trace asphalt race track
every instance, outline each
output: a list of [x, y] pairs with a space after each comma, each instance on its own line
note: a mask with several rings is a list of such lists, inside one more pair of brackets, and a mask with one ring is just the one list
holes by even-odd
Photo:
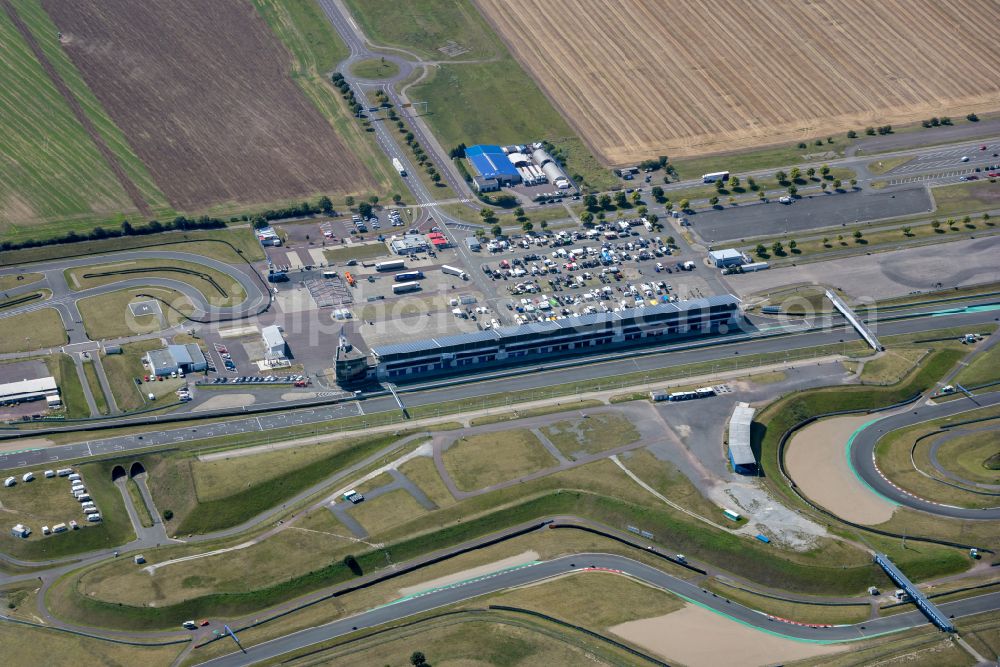
[[[408, 597], [390, 604], [320, 626], [307, 629], [247, 648], [245, 652], [238, 651], [200, 664], [214, 667], [235, 667], [259, 662], [360, 630], [372, 628], [413, 615], [513, 587], [527, 585], [570, 572], [584, 572], [590, 569], [611, 570], [634, 578], [708, 608], [756, 628], [792, 638], [824, 642], [842, 642], [869, 638], [926, 624], [928, 620], [917, 610], [866, 621], [862, 624], [821, 627], [787, 623], [723, 598], [655, 568], [621, 556], [606, 554], [575, 554], [521, 568], [504, 571], [490, 576]], [[976, 597], [940, 604], [939, 608], [947, 615], [960, 617], [1000, 608], [1000, 591]]]
[[[427, 406], [455, 400], [489, 396], [503, 392], [532, 390], [563, 383], [582, 382], [606, 376], [612, 384], [615, 377], [627, 373], [650, 371], [675, 365], [735, 358], [740, 355], [787, 351], [853, 340], [858, 336], [854, 331], [840, 327], [797, 334], [723, 344], [724, 338], [714, 344], [674, 353], [648, 354], [600, 362], [583, 359], [578, 365], [546, 370], [544, 366], [532, 371], [510, 377], [484, 380], [471, 375], [462, 382], [434, 388], [400, 386], [399, 391], [408, 407]], [[322, 422], [342, 417], [397, 410], [395, 399], [385, 395], [359, 401], [338, 401], [296, 410], [293, 402], [281, 402], [282, 413], [253, 417], [245, 414], [226, 421], [194, 427], [171, 428], [164, 422], [164, 430], [137, 435], [112, 436], [73, 444], [43, 448], [7, 451], [0, 454], [0, 470], [48, 464], [76, 458], [168, 445], [192, 440]], [[879, 336], [917, 332], [945, 327], [971, 326], [993, 321], [996, 314], [990, 311], [973, 311], [932, 317], [884, 321], [876, 327]], [[156, 423], [158, 418], [137, 416], [100, 421], [100, 425], [134, 425]], [[68, 426], [44, 430], [26, 430], [16, 433], [21, 437], [35, 437], [50, 433], [70, 431], [80, 427]], [[210, 412], [197, 415], [202, 418], [212, 417]], [[254, 408], [268, 408], [268, 404], [256, 404]]]
[[[50, 278], [45, 286], [52, 290], [52, 298], [3, 311], [0, 318], [11, 317], [42, 308], [55, 308], [69, 325], [80, 318], [76, 303], [85, 298], [126, 289], [141, 289], [151, 287], [163, 287], [175, 290], [187, 296], [195, 307], [192, 317], [200, 319], [207, 315], [213, 319], [228, 320], [254, 315], [269, 302], [270, 296], [259, 276], [243, 271], [239, 267], [197, 254], [165, 250], [133, 250], [72, 259], [60, 259], [32, 264], [29, 270], [43, 273]], [[168, 267], [171, 262], [182, 261], [211, 268], [239, 283], [247, 295], [243, 303], [230, 307], [210, 306], [201, 292], [184, 282], [166, 277], [143, 276], [131, 279], [123, 276], [121, 280], [97, 287], [77, 291], [71, 290], [59, 274], [69, 268], [108, 265], [137, 260], [163, 260]], [[21, 273], [26, 270], [23, 266], [0, 270], [0, 275]], [[40, 283], [34, 283], [9, 291], [13, 294], [39, 287]], [[58, 274], [58, 280], [51, 279]]]
[[875, 464], [874, 451], [879, 439], [890, 432], [916, 424], [981, 408], [1000, 404], [1000, 391], [976, 395], [974, 399], [966, 397], [933, 405], [923, 405], [904, 412], [886, 417], [870, 424], [856, 433], [850, 451], [850, 462], [852, 467], [875, 492], [901, 505], [932, 514], [961, 519], [988, 520], [1000, 520], [1000, 507], [981, 509], [964, 508], [938, 503], [920, 498], [901, 490], [881, 475]]

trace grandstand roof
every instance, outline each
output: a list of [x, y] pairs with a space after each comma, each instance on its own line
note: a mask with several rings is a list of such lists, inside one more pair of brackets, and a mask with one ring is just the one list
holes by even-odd
[[738, 299], [731, 295], [714, 295], [706, 298], [660, 304], [639, 309], [626, 309], [620, 312], [598, 313], [565, 318], [560, 320], [538, 322], [460, 334], [444, 337], [410, 341], [394, 344], [371, 347], [372, 353], [379, 357], [411, 353], [432, 352], [440, 348], [468, 344], [560, 330], [585, 327], [618, 321], [626, 322], [643, 319], [655, 314], [685, 311], [695, 309], [708, 308], [715, 305], [730, 305], [739, 303]]
[[520, 175], [517, 170], [500, 147], [495, 145], [477, 145], [465, 149], [466, 157], [481, 176], [486, 179], [501, 178], [508, 178], [519, 179]]

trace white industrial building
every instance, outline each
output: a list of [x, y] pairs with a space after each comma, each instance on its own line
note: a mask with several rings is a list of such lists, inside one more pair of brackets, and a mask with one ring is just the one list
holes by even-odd
[[265, 355], [267, 359], [282, 358], [286, 355], [286, 343], [284, 339], [280, 328], [276, 324], [271, 326], [263, 327], [261, 331], [265, 349]]
[[729, 249], [715, 250], [709, 252], [709, 258], [717, 268], [725, 268], [733, 266], [740, 266], [747, 262], [747, 258], [740, 251], [730, 248]]
[[401, 255], [410, 255], [427, 252], [428, 248], [427, 240], [422, 236], [409, 234], [401, 237], [392, 239], [389, 243], [389, 248], [394, 254]]
[[155, 376], [168, 376], [175, 373], [191, 373], [207, 371], [207, 361], [200, 347], [194, 343], [183, 345], [169, 345], [165, 348], [157, 350], [152, 350], [146, 353], [145, 360]]
[[58, 387], [54, 378], [49, 376], [46, 377], [9, 383], [0, 385], [0, 404], [13, 404], [44, 399], [51, 404], [50, 397], [54, 398], [56, 404], [60, 404]]
[[561, 189], [569, 188], [570, 184], [568, 177], [562, 169], [550, 154], [542, 148], [538, 148], [532, 152], [532, 159], [536, 165], [540, 168], [547, 181]]
[[729, 423], [728, 437], [729, 457], [735, 472], [742, 474], [752, 474], [756, 471], [757, 463], [752, 450], [751, 441], [751, 430], [755, 409], [750, 407], [747, 403], [737, 403]]

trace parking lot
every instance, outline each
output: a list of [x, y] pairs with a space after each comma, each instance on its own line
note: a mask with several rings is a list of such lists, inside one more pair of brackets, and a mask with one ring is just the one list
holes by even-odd
[[885, 191], [869, 190], [804, 196], [788, 204], [773, 202], [762, 204], [749, 204], [698, 212], [688, 216], [693, 231], [708, 244], [765, 236], [801, 232], [853, 223], [932, 211], [932, 197], [923, 186]]
[[512, 324], [601, 312], [616, 312], [623, 309], [715, 294], [725, 290], [703, 266], [701, 257], [690, 253], [684, 255], [668, 231], [655, 231], [637, 218], [601, 224], [592, 229], [563, 230], [553, 234], [527, 233], [504, 240], [485, 243], [474, 268], [488, 278], [493, 289], [488, 301], [499, 315], [481, 323], [481, 327]]

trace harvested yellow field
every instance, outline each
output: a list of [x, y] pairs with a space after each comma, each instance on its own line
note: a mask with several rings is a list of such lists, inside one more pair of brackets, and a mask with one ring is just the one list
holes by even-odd
[[942, 3], [919, 0], [844, 0], [835, 4], [813, 0], [630, 0], [623, 2], [580, 0], [554, 5], [546, 0], [476, 0], [513, 52], [597, 154], [610, 164], [625, 164], [662, 154], [682, 157], [818, 137], [874, 125], [905, 123], [932, 116], [957, 116], [1000, 109], [1000, 63], [995, 56], [996, 26], [1000, 24], [1000, 1], [958, 0]]

